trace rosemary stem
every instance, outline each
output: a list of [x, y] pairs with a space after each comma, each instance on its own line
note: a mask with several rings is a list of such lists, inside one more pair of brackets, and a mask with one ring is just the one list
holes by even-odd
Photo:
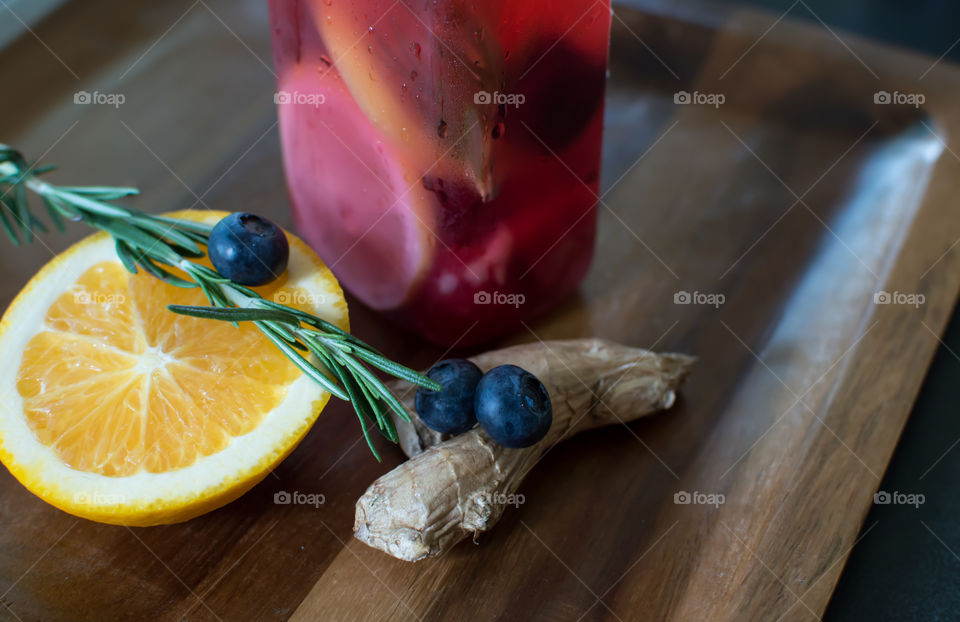
[[32, 213], [27, 190], [42, 199], [49, 217], [61, 231], [64, 219], [81, 221], [114, 237], [118, 259], [131, 274], [141, 270], [178, 288], [199, 288], [210, 303], [204, 306], [169, 305], [170, 311], [193, 317], [234, 323], [250, 322], [307, 376], [335, 397], [351, 402], [371, 451], [380, 459], [369, 434], [374, 426], [391, 441], [398, 441], [394, 415], [407, 419], [406, 411], [387, 386], [374, 374], [375, 370], [436, 390], [441, 388], [437, 383], [391, 360], [359, 339], [319, 316], [263, 298], [256, 291], [230, 281], [214, 269], [192, 260], [203, 256], [213, 228], [213, 224], [150, 214], [110, 202], [138, 194], [135, 188], [95, 186], [60, 186], [38, 178], [53, 167], [31, 167], [19, 152], [0, 143], [0, 234], [5, 232], [14, 244], [28, 243], [47, 230], [45, 223]]

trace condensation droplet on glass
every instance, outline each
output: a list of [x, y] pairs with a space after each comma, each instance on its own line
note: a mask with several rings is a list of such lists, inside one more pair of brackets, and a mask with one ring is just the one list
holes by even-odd
[[500, 120], [492, 129], [491, 135], [493, 139], [499, 139], [503, 134], [505, 127], [504, 123]]
[[421, 57], [421, 48], [420, 44], [416, 42], [412, 42], [410, 46], [410, 50], [415, 56], [419, 60]]
[[402, 83], [401, 87], [401, 91], [402, 93], [406, 93], [407, 89], [408, 88], [406, 83]]
[[368, 53], [372, 54], [372, 45], [368, 45], [367, 48]]
[[447, 133], [447, 123], [443, 120], [441, 120], [437, 128], [437, 133], [440, 138], [445, 138]]
[[417, 79], [416, 78], [418, 77], [418, 72], [414, 70], [413, 69], [410, 73], [410, 78], [412, 81]]

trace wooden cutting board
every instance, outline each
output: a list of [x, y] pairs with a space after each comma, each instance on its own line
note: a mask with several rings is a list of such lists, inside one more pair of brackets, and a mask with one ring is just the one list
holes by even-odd
[[[0, 620], [805, 620], [819, 618], [858, 534], [954, 302], [960, 282], [960, 220], [954, 202], [960, 187], [958, 69], [775, 15], [649, 8], [645, 14], [616, 9], [598, 251], [590, 276], [577, 296], [504, 342], [596, 335], [633, 345], [693, 353], [701, 359], [673, 410], [638, 423], [591, 432], [554, 448], [524, 483], [525, 504], [509, 511], [495, 530], [441, 558], [413, 565], [393, 560], [351, 539], [354, 501], [375, 478], [402, 460], [399, 450], [386, 448], [383, 465], [371, 460], [348, 407], [332, 405], [297, 451], [267, 480], [234, 504], [185, 524], [143, 529], [112, 527], [76, 519], [40, 502], [4, 472], [0, 487]], [[0, 99], [0, 139], [63, 167], [59, 181], [138, 185], [144, 192], [137, 205], [152, 211], [197, 207], [261, 211], [290, 226], [276, 132], [266, 6], [262, 0], [147, 3], [71, 2], [1, 54], [0, 83], [18, 87]], [[41, 264], [83, 233], [77, 229], [24, 250], [1, 245], [0, 305], [5, 305]], [[405, 363], [424, 367], [443, 355], [353, 304], [355, 332]], [[126, 94], [120, 108], [74, 105], [73, 94], [79, 90]], [[321, 508], [273, 504], [278, 491], [324, 494]], [[921, 106], [874, 103], [878, 92], [924, 95]], [[708, 496], [719, 504], [681, 503]]]

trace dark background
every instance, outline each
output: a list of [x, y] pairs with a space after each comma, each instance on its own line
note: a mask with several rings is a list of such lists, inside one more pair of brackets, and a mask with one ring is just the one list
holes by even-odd
[[[854, 547], [823, 620], [827, 622], [902, 620], [933, 621], [960, 620], [960, 494], [956, 494], [960, 480], [960, 425], [957, 390], [960, 383], [960, 313], [956, 309], [879, 490], [925, 495], [925, 503], [918, 508], [906, 505], [874, 505], [863, 526], [858, 544]], [[852, 33], [954, 62], [960, 61], [960, 0], [804, 0], [799, 2], [776, 0], [742, 0], [737, 3], [758, 7], [780, 16], [789, 10], [788, 18], [820, 23], [817, 16], [836, 31]]]

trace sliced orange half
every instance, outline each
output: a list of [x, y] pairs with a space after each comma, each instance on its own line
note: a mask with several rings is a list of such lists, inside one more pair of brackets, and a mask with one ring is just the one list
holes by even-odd
[[[25, 487], [49, 503], [72, 514], [97, 521], [127, 525], [150, 525], [183, 521], [226, 504], [254, 486], [294, 449], [315, 421], [330, 395], [298, 370], [255, 326], [178, 316], [166, 309], [168, 304], [207, 304], [200, 290], [176, 288], [146, 274], [130, 275], [117, 260], [112, 239], [99, 233], [71, 247], [44, 267], [15, 299], [0, 322], [0, 460]], [[347, 330], [347, 309], [338, 281], [310, 248], [291, 235], [289, 269], [276, 282], [257, 290], [265, 297], [309, 311]], [[173, 213], [173, 217], [215, 222], [227, 214], [203, 211]]]

